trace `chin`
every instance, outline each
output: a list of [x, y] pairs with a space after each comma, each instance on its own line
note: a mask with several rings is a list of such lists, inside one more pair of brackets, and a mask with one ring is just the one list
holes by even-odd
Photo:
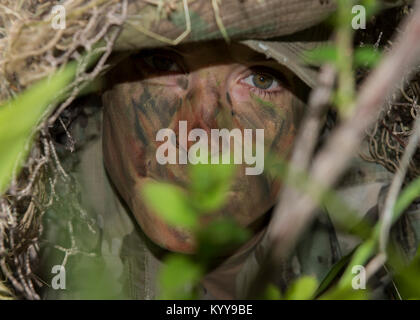
[[191, 232], [186, 230], [182, 228], [178, 228], [162, 223], [153, 232], [149, 232], [143, 228], [147, 236], [156, 244], [162, 248], [169, 251], [174, 252], [186, 254], [194, 254], [197, 250], [197, 246], [196, 241], [194, 236]]
[[[163, 249], [174, 252], [185, 254], [194, 254], [197, 250], [197, 242], [193, 232], [185, 228], [176, 227], [169, 225], [155, 213], [147, 208], [141, 196], [137, 196], [130, 202], [129, 206], [142, 230], [151, 241]], [[201, 222], [205, 225], [221, 217], [228, 217], [232, 218], [242, 227], [247, 228], [253, 233], [259, 231], [259, 224], [254, 223], [268, 211], [273, 204], [265, 198], [252, 203], [252, 198], [246, 193], [239, 191], [230, 191], [226, 204], [224, 208], [206, 216]], [[137, 191], [137, 195], [141, 193]]]
[[129, 205], [130, 208], [136, 220], [147, 237], [154, 243], [164, 249], [174, 252], [189, 254], [195, 253], [197, 247], [195, 238], [192, 232], [184, 228], [176, 227], [169, 225], [161, 218], [156, 214], [147, 208], [142, 200], [141, 196], [137, 196]]
[[[153, 211], [148, 209], [141, 195], [142, 185], [149, 181], [164, 181], [173, 183], [182, 188], [188, 184], [187, 172], [185, 166], [174, 165], [166, 167], [166, 179], [162, 178], [163, 174], [157, 170], [152, 165], [151, 169], [146, 176], [138, 176], [134, 179], [135, 183], [122, 195], [141, 228], [147, 237], [153, 242], [159, 246], [169, 251], [187, 254], [194, 254], [197, 249], [197, 242], [192, 231], [185, 228], [176, 227], [169, 225]], [[226, 217], [234, 219], [240, 227], [247, 228], [253, 232], [258, 231], [259, 221], [262, 216], [274, 205], [278, 189], [272, 181], [263, 175], [257, 176], [249, 176], [237, 174], [230, 189], [225, 206], [221, 209], [208, 215], [201, 221], [204, 225], [209, 223], [220, 217]], [[136, 172], [132, 169], [132, 173]]]

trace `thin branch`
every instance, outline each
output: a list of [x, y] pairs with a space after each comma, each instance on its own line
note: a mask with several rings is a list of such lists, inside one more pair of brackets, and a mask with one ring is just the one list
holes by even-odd
[[[405, 32], [400, 34], [393, 49], [388, 54], [377, 69], [373, 71], [362, 86], [356, 104], [354, 113], [338, 127], [314, 160], [309, 176], [315, 181], [320, 182], [327, 188], [333, 185], [345, 170], [351, 158], [357, 151], [363, 139], [364, 133], [377, 119], [380, 111], [386, 101], [396, 90], [396, 86], [406, 74], [418, 61], [420, 54], [420, 5], [418, 1], [414, 12], [405, 23]], [[273, 236], [274, 249], [278, 257], [285, 257], [289, 252], [304, 229], [314, 217], [313, 211], [316, 207], [316, 203], [308, 195], [303, 195], [299, 201], [291, 202], [286, 206], [278, 205], [270, 230]]]
[[[393, 48], [382, 61], [378, 68], [373, 71], [363, 84], [357, 99], [354, 112], [336, 129], [315, 158], [310, 173], [310, 178], [328, 188], [332, 186], [337, 181], [360, 146], [366, 130], [377, 120], [380, 111], [387, 99], [397, 92], [396, 87], [411, 68], [415, 66], [420, 56], [420, 4], [417, 0], [415, 10], [404, 23], [404, 32], [400, 33]], [[297, 198], [287, 198], [283, 196], [289, 188], [285, 188], [281, 197], [269, 227], [268, 234], [271, 240], [270, 253], [266, 263], [275, 265], [261, 268], [261, 272], [275, 272], [276, 266], [280, 265], [283, 260], [287, 258], [301, 234], [314, 218], [317, 205], [309, 195], [301, 195]], [[258, 280], [270, 278], [271, 274], [268, 274]], [[315, 190], [321, 197], [324, 190]], [[259, 288], [263, 288], [263, 284], [259, 284]]]
[[318, 140], [319, 133], [322, 127], [322, 122], [321, 118], [327, 107], [330, 99], [335, 77], [335, 69], [330, 65], [324, 65], [321, 70], [318, 81], [319, 84], [317, 88], [311, 92], [308, 103], [307, 113], [301, 125], [300, 131], [295, 143], [296, 147], [293, 151], [291, 161], [296, 169], [307, 169], [312, 155]]
[[406, 148], [398, 170], [397, 170], [395, 174], [386, 198], [384, 207], [383, 212], [381, 216], [381, 228], [379, 241], [380, 247], [380, 252], [385, 253], [387, 245], [389, 232], [393, 221], [393, 209], [405, 177], [406, 175], [407, 169], [414, 154], [417, 148], [420, 138], [420, 118], [416, 118], [414, 126], [414, 133], [410, 137], [408, 144]]
[[[330, 65], [326, 65], [321, 68], [318, 80], [318, 86], [311, 92], [308, 103], [307, 111], [305, 117], [301, 123], [299, 132], [295, 142], [295, 146], [290, 161], [296, 169], [302, 172], [308, 168], [312, 156], [317, 143], [322, 126], [322, 117], [327, 108], [330, 99], [335, 78], [335, 69]], [[279, 261], [268, 261], [262, 265], [256, 280], [253, 284], [253, 287], [249, 293], [251, 298], [259, 298], [259, 294], [264, 288], [265, 282], [271, 277], [269, 276], [274, 270], [272, 269]], [[299, 199], [299, 193], [294, 189], [290, 187], [284, 190], [278, 203], [287, 206], [288, 203]], [[289, 171], [285, 179], [287, 185], [295, 179], [294, 171], [292, 172]], [[267, 256], [270, 260], [271, 255], [267, 252]], [[266, 236], [270, 237], [270, 231]]]

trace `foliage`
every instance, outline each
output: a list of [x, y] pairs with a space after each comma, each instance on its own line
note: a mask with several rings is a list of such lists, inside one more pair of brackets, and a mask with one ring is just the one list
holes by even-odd
[[[226, 201], [230, 183], [235, 171], [234, 165], [228, 164], [206, 164], [201, 163], [194, 165], [190, 165], [189, 170], [190, 183], [186, 193], [176, 186], [160, 182], [150, 182], [144, 185], [143, 195], [148, 205], [168, 223], [175, 226], [189, 228], [193, 231], [197, 241], [197, 251], [194, 257], [177, 254], [170, 254], [164, 261], [164, 267], [160, 274], [159, 280], [161, 285], [161, 298], [168, 299], [190, 299], [197, 298], [197, 286], [202, 277], [211, 266], [214, 259], [223, 254], [229, 253], [247, 240], [250, 233], [236, 224], [232, 219], [224, 218], [219, 218], [204, 226], [200, 221], [200, 217], [211, 214], [222, 207]], [[160, 200], [165, 193], [165, 201]]]
[[[170, 225], [190, 229], [197, 239], [197, 253], [192, 256], [173, 254], [167, 256], [159, 278], [162, 299], [193, 299], [198, 297], [197, 287], [201, 279], [212, 266], [214, 259], [232, 252], [250, 237], [250, 232], [239, 226], [232, 219], [220, 218], [208, 224], [202, 224], [203, 217], [211, 215], [224, 207], [231, 182], [236, 172], [233, 165], [198, 164], [189, 167], [190, 182], [186, 191], [169, 183], [151, 182], [144, 185], [143, 196], [148, 206]], [[42, 118], [51, 111], [50, 107], [62, 97], [60, 93], [73, 78], [77, 67], [71, 63], [56, 74], [35, 85], [13, 100], [0, 107], [0, 192], [3, 193], [8, 187], [13, 176], [18, 174], [24, 160], [30, 151], [35, 131]], [[351, 285], [353, 276], [352, 269], [357, 265], [365, 266], [377, 252], [380, 226], [378, 222], [373, 228], [365, 227], [354, 232], [362, 239], [362, 243], [349, 255], [340, 260], [320, 283], [312, 276], [304, 276], [298, 279], [284, 292], [272, 284], [267, 287], [264, 295], [266, 299], [369, 299], [369, 290], [354, 290]], [[366, 46], [352, 50], [353, 32], [350, 27], [351, 16], [350, 1], [341, 0], [335, 27], [337, 31], [337, 39], [334, 45], [321, 48], [308, 53], [308, 61], [319, 64], [330, 63], [337, 69], [339, 82], [334, 101], [333, 101], [342, 118], [351, 113], [355, 98], [355, 70], [360, 67], [375, 67], [381, 59], [381, 53], [377, 48]], [[420, 251], [408, 265], [401, 262], [401, 257], [390, 247], [388, 261], [394, 272], [394, 280], [403, 299], [420, 299], [420, 281], [418, 276], [420, 269]], [[293, 186], [311, 195], [320, 205], [331, 204], [342, 214], [342, 226], [352, 220], [356, 214], [333, 191], [324, 189], [318, 181], [310, 181], [303, 172], [296, 172], [291, 182]], [[420, 195], [420, 177], [403, 189], [394, 208], [393, 223], [397, 220], [408, 206]], [[293, 169], [285, 161], [273, 161], [276, 174], [282, 176]], [[377, 6], [375, 0], [363, 1], [370, 14], [376, 12]], [[100, 292], [87, 292], [91, 294], [85, 297], [96, 297]], [[6, 291], [0, 284], [0, 292]], [[94, 269], [100, 268], [100, 262]], [[161, 201], [164, 194], [166, 201]]]
[[0, 194], [4, 193], [10, 182], [13, 174], [18, 174], [21, 166], [26, 159], [26, 157], [31, 148], [31, 144], [34, 138], [35, 128], [39, 125], [41, 120], [51, 111], [51, 104], [60, 97], [59, 93], [70, 83], [74, 76], [76, 71], [76, 65], [71, 63], [51, 77], [41, 81], [10, 102], [0, 106]]

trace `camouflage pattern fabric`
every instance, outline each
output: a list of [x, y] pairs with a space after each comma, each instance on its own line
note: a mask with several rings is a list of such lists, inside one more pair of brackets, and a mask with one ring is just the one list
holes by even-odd
[[[162, 6], [158, 6], [160, 1], [154, 0], [129, 0], [127, 12], [127, 21], [114, 49], [118, 51], [135, 50], [153, 47], [183, 43], [221, 39], [227, 37], [231, 40], [254, 39], [266, 39], [288, 35], [304, 30], [321, 22], [336, 10], [336, 2], [331, 0], [220, 0], [216, 1], [186, 0], [161, 0]], [[402, 5], [404, 0], [383, 0], [380, 4], [385, 8]]]
[[[131, 0], [128, 6], [128, 18], [123, 31], [115, 46], [115, 50], [132, 50], [171, 44], [175, 44], [182, 40], [183, 43], [217, 39], [227, 36], [232, 40], [243, 39], [263, 39], [290, 34], [305, 29], [322, 21], [337, 8], [334, 1], [303, 0], [295, 0], [225, 1], [218, 1], [217, 12], [214, 5], [216, 1], [201, 1], [197, 0], [181, 1], [167, 0], [160, 13], [157, 9], [157, 1], [147, 1]], [[217, 22], [216, 17], [220, 18], [220, 23]], [[190, 22], [190, 28], [188, 28], [188, 18]]]

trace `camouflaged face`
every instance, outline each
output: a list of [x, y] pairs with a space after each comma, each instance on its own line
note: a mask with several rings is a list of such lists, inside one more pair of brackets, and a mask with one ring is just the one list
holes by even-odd
[[[157, 140], [157, 133], [162, 129], [172, 129], [179, 139], [179, 123], [184, 120], [187, 124], [187, 133], [198, 128], [210, 136], [213, 129], [240, 130], [264, 130], [264, 154], [287, 158], [293, 142], [304, 107], [301, 97], [297, 96], [297, 85], [293, 76], [273, 60], [269, 60], [240, 44], [227, 45], [222, 41], [218, 41], [145, 52], [133, 55], [116, 68], [110, 77], [113, 82], [103, 97], [104, 108], [104, 158], [106, 167], [114, 184], [147, 235], [160, 245], [174, 251], [193, 252], [195, 239], [191, 237], [189, 230], [171, 227], [145, 206], [142, 196], [143, 184], [148, 181], [170, 182], [182, 188], [187, 188], [189, 181], [186, 164], [178, 163], [162, 165], [156, 159], [157, 150], [164, 143]], [[235, 167], [236, 174], [230, 187], [227, 204], [215, 212], [211, 212], [202, 220], [205, 224], [222, 216], [232, 218], [244, 227], [257, 229], [264, 214], [274, 203], [280, 182], [269, 174], [247, 175], [244, 163]], [[153, 59], [170, 60], [173, 68], [179, 67], [182, 71], [161, 72], [150, 65]], [[262, 89], [246, 82], [263, 74], [275, 89]]]

